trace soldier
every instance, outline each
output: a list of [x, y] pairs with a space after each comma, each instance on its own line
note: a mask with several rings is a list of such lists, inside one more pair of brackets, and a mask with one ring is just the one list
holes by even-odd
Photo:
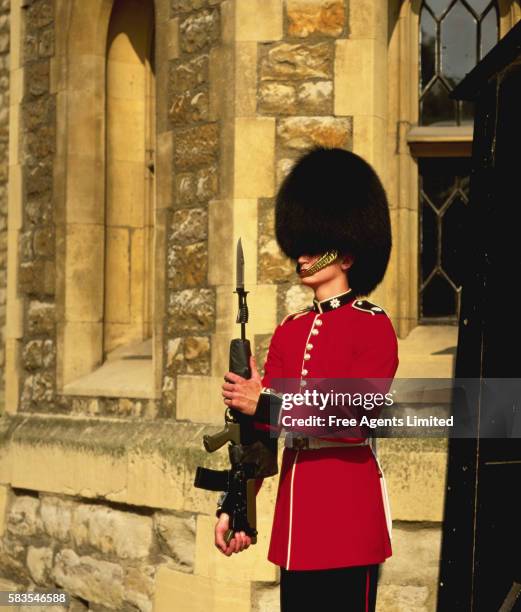
[[[311, 306], [285, 318], [276, 328], [270, 343], [262, 379], [252, 358], [252, 378], [247, 380], [231, 372], [226, 373], [222, 391], [225, 404], [253, 417], [258, 422], [269, 423], [269, 402], [272, 395], [271, 382], [276, 379], [299, 379], [302, 387], [312, 378], [393, 378], [398, 365], [397, 340], [391, 321], [382, 308], [364, 299], [382, 280], [389, 260], [391, 245], [389, 209], [385, 191], [373, 168], [357, 154], [343, 150], [318, 147], [310, 151], [298, 161], [280, 187], [276, 201], [276, 238], [283, 252], [297, 263], [297, 272], [303, 285], [313, 288], [314, 298]], [[283, 612], [316, 609], [367, 612], [375, 609], [378, 567], [391, 555], [391, 524], [383, 474], [367, 437], [328, 439], [288, 434], [285, 439], [268, 559], [281, 567], [281, 608]], [[220, 512], [214, 537], [216, 545], [226, 556], [246, 549], [251, 542], [244, 533], [236, 533], [228, 546], [222, 538], [228, 527], [228, 515]]]

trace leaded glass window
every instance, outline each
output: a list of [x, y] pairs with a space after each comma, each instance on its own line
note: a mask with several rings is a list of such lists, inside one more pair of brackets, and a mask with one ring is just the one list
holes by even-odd
[[421, 226], [420, 273], [421, 317], [425, 318], [453, 320], [459, 310], [460, 289], [462, 280], [462, 265], [461, 249], [464, 242], [465, 218], [469, 193], [470, 158], [437, 158], [419, 158], [420, 184], [420, 222]]
[[419, 98], [419, 125], [431, 128], [430, 135], [435, 141], [440, 133], [447, 143], [442, 152], [438, 157], [419, 157], [419, 307], [420, 319], [422, 323], [443, 322], [458, 322], [462, 277], [460, 246], [464, 243], [465, 220], [468, 200], [470, 157], [461, 157], [447, 135], [456, 126], [471, 126], [473, 121], [473, 107], [471, 103], [453, 100], [448, 96], [452, 90], [476, 64], [499, 40], [499, 12], [496, 0], [424, 0], [421, 6], [419, 35], [420, 49]]
[[450, 99], [449, 94], [455, 86], [497, 42], [499, 25], [497, 3], [493, 0], [424, 0], [420, 15], [420, 51], [421, 55], [420, 86], [420, 125], [460, 125], [472, 122], [472, 107], [470, 103]]

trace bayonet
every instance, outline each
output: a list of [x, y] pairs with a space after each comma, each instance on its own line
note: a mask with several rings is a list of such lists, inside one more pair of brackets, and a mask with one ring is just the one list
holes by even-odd
[[236, 286], [237, 292], [244, 290], [244, 255], [242, 247], [241, 238], [239, 238], [237, 243], [236, 252]]

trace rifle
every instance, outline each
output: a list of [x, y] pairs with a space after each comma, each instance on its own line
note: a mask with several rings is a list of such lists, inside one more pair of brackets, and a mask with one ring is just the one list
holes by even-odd
[[[231, 468], [227, 470], [214, 470], [201, 467], [197, 467], [194, 486], [203, 489], [223, 492], [224, 496], [221, 502], [221, 511], [230, 514], [230, 524], [224, 538], [227, 544], [232, 540], [234, 532], [243, 531], [251, 538], [252, 544], [257, 543], [255, 479], [274, 475], [278, 472], [277, 457], [277, 440], [270, 437], [269, 433], [255, 428], [253, 418], [232, 408], [227, 408], [225, 412], [225, 425], [223, 430], [213, 435], [204, 435], [203, 442], [206, 452], [213, 453], [228, 442], [228, 451]], [[246, 326], [249, 316], [246, 296], [248, 292], [244, 288], [244, 257], [240, 238], [237, 243], [236, 274], [236, 292], [238, 296], [238, 312], [236, 323], [241, 324], [241, 337], [231, 340], [229, 354], [229, 370], [245, 378], [251, 378], [250, 360], [251, 354], [250, 342], [246, 337]]]

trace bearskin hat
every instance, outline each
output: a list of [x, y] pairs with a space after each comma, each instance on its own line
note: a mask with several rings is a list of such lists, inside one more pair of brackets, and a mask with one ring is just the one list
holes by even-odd
[[357, 154], [338, 148], [315, 147], [299, 159], [282, 183], [276, 196], [275, 225], [276, 239], [282, 251], [293, 260], [304, 254], [315, 255], [336, 249], [342, 255], [351, 254], [355, 260], [348, 272], [349, 284], [356, 295], [367, 295], [381, 282], [388, 264], [392, 244], [389, 208], [385, 190], [373, 167]]

